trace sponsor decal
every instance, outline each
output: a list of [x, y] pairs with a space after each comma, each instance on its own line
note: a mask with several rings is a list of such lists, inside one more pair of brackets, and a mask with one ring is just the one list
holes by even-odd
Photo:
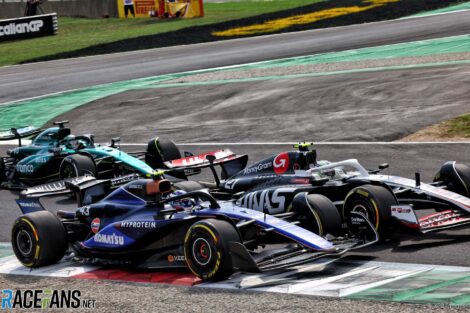
[[100, 219], [98, 218], [96, 218], [92, 220], [91, 224], [91, 228], [92, 232], [96, 234], [99, 231], [100, 227]]
[[274, 172], [279, 175], [284, 173], [288, 170], [289, 164], [289, 158], [288, 153], [282, 153], [277, 156], [276, 157], [273, 162]]
[[138, 14], [144, 15], [148, 15], [152, 10], [155, 11], [155, 4], [154, 0], [137, 0], [135, 3], [135, 13]]
[[39, 157], [35, 159], [34, 158], [34, 162], [38, 164], [43, 164], [47, 163], [48, 159], [45, 157]]
[[369, 193], [363, 190], [359, 189], [355, 191], [357, 192], [357, 193], [365, 197], [369, 197]]
[[359, 217], [352, 216], [350, 220], [353, 225], [361, 225], [365, 223], [365, 220], [363, 218]]
[[48, 310], [53, 309], [94, 309], [96, 305], [96, 299], [81, 299], [81, 290], [68, 290], [40, 289], [32, 290], [30, 289], [22, 290], [2, 289], [1, 306], [2, 310], [36, 309]]
[[102, 243], [112, 245], [119, 246], [123, 246], [124, 244], [124, 237], [119, 235], [114, 234], [116, 233], [108, 234], [103, 234], [97, 233], [93, 238], [94, 241], [98, 243]]
[[39, 201], [40, 200], [34, 199], [17, 199], [16, 202], [20, 208], [23, 214], [25, 214], [32, 213], [32, 212], [44, 210], [42, 206]]
[[86, 206], [84, 207], [83, 207], [78, 210], [78, 214], [81, 215], [85, 216], [89, 216], [90, 212], [90, 206]]
[[280, 213], [285, 211], [286, 205], [286, 197], [292, 196], [295, 189], [293, 188], [279, 188], [281, 189], [269, 190], [265, 190], [253, 192], [247, 194], [237, 201], [237, 205], [259, 211], [263, 212], [267, 210], [269, 214], [275, 214]]
[[230, 189], [231, 190], [235, 189], [235, 186], [238, 181], [238, 179], [231, 179], [227, 181], [226, 180], [225, 187], [226, 189]]
[[143, 188], [143, 184], [132, 184], [126, 187], [130, 190], [135, 189], [142, 190]]
[[392, 206], [392, 208], [391, 206], [392, 212], [403, 213], [409, 213], [411, 212], [411, 208], [410, 208], [406, 206]]
[[19, 205], [23, 206], [21, 207], [37, 208], [41, 208], [42, 207], [38, 204], [34, 202], [18, 200]]
[[34, 168], [33, 165], [29, 164], [17, 164], [16, 169], [18, 172], [23, 173], [32, 173], [34, 172]]
[[291, 183], [296, 184], [308, 184], [310, 183], [310, 179], [306, 178], [294, 178], [290, 180]]
[[410, 206], [406, 205], [397, 205], [395, 206], [391, 206], [391, 215], [406, 225], [411, 227], [415, 227], [419, 226], [419, 223], [415, 214]]
[[185, 262], [185, 256], [183, 255], [175, 255], [169, 254], [167, 258], [168, 262], [171, 263], [176, 262], [174, 261], [179, 262]]
[[245, 175], [248, 174], [256, 173], [267, 169], [271, 168], [273, 164], [270, 162], [266, 163], [259, 163], [259, 164], [245, 169], [244, 172]]
[[148, 229], [152, 228], [156, 228], [156, 222], [154, 221], [125, 221], [120, 223], [121, 228], [144, 228]]
[[11, 23], [7, 25], [0, 26], [0, 36], [11, 35], [29, 33], [39, 32], [44, 23], [42, 20], [35, 20], [33, 21], [21, 23]]

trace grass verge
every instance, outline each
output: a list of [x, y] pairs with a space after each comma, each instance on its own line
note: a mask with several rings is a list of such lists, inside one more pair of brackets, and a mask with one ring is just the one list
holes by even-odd
[[275, 0], [271, 1], [247, 1], [205, 4], [205, 18], [163, 20], [157, 19], [96, 19], [59, 17], [59, 35], [5, 43], [0, 44], [0, 66], [22, 63], [27, 60], [82, 49], [88, 47], [127, 39], [176, 31], [186, 28], [223, 22], [286, 10], [319, 2], [324, 0]]
[[457, 136], [461, 137], [470, 138], [470, 113], [458, 117], [444, 123], [447, 125], [446, 133], [449, 136]]
[[452, 119], [423, 129], [400, 140], [401, 141], [461, 141], [465, 140], [466, 141], [470, 139], [470, 113], [468, 113]]
[[[164, 20], [150, 19], [129, 20], [109, 19], [103, 20], [59, 18], [59, 35], [51, 37], [0, 44], [0, 66], [23, 63], [137, 50], [215, 41], [249, 36], [323, 28], [356, 24], [393, 19], [450, 6], [466, 0], [297, 0], [268, 0], [264, 1], [242, 0], [238, 2], [212, 3], [205, 4], [205, 18]], [[238, 28], [257, 28], [261, 25], [264, 31], [246, 34], [236, 33], [222, 37], [217, 35]], [[283, 25], [280, 29], [279, 24]]]

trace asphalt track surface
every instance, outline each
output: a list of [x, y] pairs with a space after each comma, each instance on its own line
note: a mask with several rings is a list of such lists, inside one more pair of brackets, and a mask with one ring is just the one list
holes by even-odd
[[[391, 168], [384, 173], [412, 178], [417, 171], [421, 173], [423, 182], [429, 182], [444, 161], [453, 160], [463, 163], [468, 162], [467, 156], [470, 149], [470, 144], [451, 143], [438, 145], [432, 144], [422, 144], [412, 145], [408, 144], [366, 145], [317, 145], [319, 159], [325, 159], [335, 161], [352, 158], [357, 158], [365, 167], [370, 169], [377, 168], [378, 164], [388, 162]], [[450, 230], [420, 237], [412, 237], [396, 234], [391, 241], [372, 246], [354, 254], [369, 257], [375, 260], [414, 263], [466, 266], [470, 266], [470, 244], [470, 231], [468, 227], [458, 230]], [[16, 192], [0, 190], [0, 242], [10, 241], [10, 231], [13, 221], [21, 213], [14, 201], [17, 196]], [[239, 154], [249, 154], [251, 163], [268, 156], [293, 149], [288, 145], [237, 145], [235, 146], [224, 146]], [[74, 210], [73, 200], [63, 197], [49, 198], [43, 202], [47, 209], [54, 211], [59, 209], [66, 210]], [[218, 146], [181, 146], [182, 150], [200, 153], [215, 150]], [[123, 146], [123, 150], [132, 151], [141, 150], [145, 147]], [[2, 155], [7, 147], [1, 145], [0, 152]], [[202, 179], [206, 180], [211, 177], [204, 173]]]
[[120, 136], [123, 142], [145, 142], [156, 136], [171, 138], [178, 142], [288, 142], [301, 140], [328, 141], [392, 141], [400, 139], [423, 128], [465, 113], [470, 112], [470, 89], [470, 64], [448, 66], [311, 77], [193, 86], [135, 90], [121, 93], [95, 101], [54, 118], [54, 120], [70, 120], [75, 134], [94, 132], [98, 142], [105, 142], [114, 137]]
[[98, 56], [0, 68], [0, 99], [1, 103], [99, 84], [155, 75], [253, 62], [272, 59], [305, 55], [381, 45], [466, 34], [470, 33], [470, 11], [464, 11], [455, 13], [358, 25], [242, 39], [230, 40], [211, 43], [155, 49], [118, 54]]
[[[103, 83], [168, 73], [302, 55], [456, 35], [470, 33], [470, 12], [460, 12], [451, 14], [354, 26], [220, 42], [215, 43], [132, 52], [128, 53], [0, 68], [0, 102], [4, 102]], [[118, 310], [124, 312], [138, 311], [187, 312], [234, 310], [245, 312], [304, 312], [309, 311], [348, 312], [447, 312], [455, 308], [330, 299], [287, 295], [221, 291], [190, 288], [109, 282], [0, 275], [0, 287], [31, 289], [37, 288], [80, 289], [89, 297], [98, 300], [98, 311]], [[469, 144], [457, 143], [453, 144], [383, 145], [321, 145], [317, 147], [320, 159], [338, 160], [357, 157], [368, 169], [386, 161], [391, 164], [390, 174], [412, 177], [415, 171], [421, 171], [423, 181], [429, 181], [435, 172], [445, 160], [454, 160], [468, 164]], [[398, 236], [391, 241], [370, 247], [356, 254], [366, 258], [385, 261], [470, 266], [469, 252], [470, 229], [451, 230], [421, 237], [404, 237]], [[15, 192], [1, 190], [0, 195], [0, 241], [9, 241], [11, 223], [20, 213], [14, 201], [17, 196]], [[249, 153], [251, 162], [282, 150], [289, 150], [288, 146], [241, 146], [229, 147], [239, 153]], [[45, 205], [52, 211], [74, 208], [73, 202], [65, 197], [46, 200]], [[196, 153], [213, 149], [213, 147], [182, 147]], [[0, 146], [0, 156], [9, 147]], [[146, 137], [142, 136], [136, 141], [145, 142]], [[124, 147], [129, 151], [137, 147]]]

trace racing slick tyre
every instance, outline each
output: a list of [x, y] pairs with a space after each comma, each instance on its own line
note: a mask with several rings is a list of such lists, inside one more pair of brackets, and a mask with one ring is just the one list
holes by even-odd
[[3, 158], [1, 156], [0, 158], [0, 183], [4, 181], [5, 180], [6, 172], [5, 162]]
[[67, 249], [68, 245], [66, 230], [58, 217], [48, 211], [38, 211], [18, 217], [13, 226], [11, 236], [13, 251], [20, 262], [26, 267], [33, 268], [45, 266], [57, 263], [64, 255]]
[[200, 190], [205, 188], [199, 183], [195, 181], [182, 181], [180, 182], [174, 183], [173, 186], [178, 190], [182, 190], [186, 192], [190, 192]]
[[449, 161], [444, 164], [434, 178], [434, 182], [443, 181], [446, 185], [449, 190], [453, 192], [457, 193], [466, 197], [470, 197], [470, 167], [463, 164], [458, 164], [452, 161]]
[[390, 230], [392, 218], [391, 211], [391, 206], [398, 204], [396, 199], [392, 192], [383, 186], [363, 185], [364, 186], [357, 187], [351, 190], [347, 195], [344, 201], [343, 208], [343, 217], [345, 220], [349, 220], [349, 213], [352, 211], [361, 213], [366, 217], [367, 217], [382, 239], [389, 238], [390, 236]]
[[328, 234], [336, 236], [340, 236], [342, 232], [342, 220], [337, 208], [328, 198], [322, 195], [314, 194], [300, 193], [295, 196], [292, 202], [291, 210], [298, 213], [298, 219], [300, 222], [300, 226], [309, 230], [321, 236]]
[[155, 169], [164, 169], [164, 162], [181, 158], [181, 154], [178, 148], [174, 142], [168, 139], [164, 138], [157, 138], [159, 137], [153, 139], [148, 142], [147, 150], [145, 156], [145, 162], [150, 166]]
[[60, 179], [70, 178], [75, 177], [82, 176], [86, 174], [90, 175], [97, 176], [97, 172], [96, 165], [93, 159], [85, 155], [75, 154], [66, 157], [62, 160], [59, 171]]
[[197, 276], [204, 280], [221, 280], [230, 276], [234, 271], [229, 249], [229, 242], [241, 242], [239, 234], [233, 225], [226, 221], [214, 219], [207, 219], [205, 220], [196, 222], [187, 231], [184, 242], [184, 251], [186, 262], [190, 270]]

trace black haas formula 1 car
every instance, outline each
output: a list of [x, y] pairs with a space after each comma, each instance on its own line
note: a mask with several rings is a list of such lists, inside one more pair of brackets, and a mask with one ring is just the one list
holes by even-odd
[[[197, 167], [210, 166], [215, 178], [215, 183], [193, 182], [184, 182], [177, 184], [183, 189], [192, 190], [204, 187], [209, 188], [215, 197], [238, 197], [237, 204], [241, 206], [271, 214], [278, 214], [290, 211], [297, 213], [303, 218], [301, 225], [321, 235], [328, 233], [339, 236], [344, 232], [339, 221], [348, 219], [352, 212], [360, 212], [369, 218], [381, 236], [386, 238], [395, 230], [403, 230], [407, 232], [420, 234], [470, 224], [470, 167], [452, 162], [446, 162], [436, 175], [433, 184], [421, 184], [419, 172], [414, 180], [395, 176], [379, 174], [381, 170], [388, 168], [388, 164], [381, 164], [377, 170], [367, 170], [355, 159], [333, 162], [316, 160], [316, 150], [309, 151], [310, 144], [295, 145], [300, 151], [283, 152], [244, 168], [245, 156], [223, 155], [219, 158], [213, 156], [192, 166]], [[190, 167], [179, 160], [166, 162], [167, 168]], [[433, 209], [435, 213], [417, 218], [416, 210]], [[220, 165], [222, 169], [222, 180], [218, 176], [213, 165]], [[231, 176], [226, 173], [233, 173], [238, 166], [239, 171]]]
[[14, 253], [24, 266], [34, 268], [56, 263], [62, 258], [70, 245], [77, 260], [84, 262], [96, 262], [104, 264], [126, 265], [145, 268], [188, 267], [195, 274], [205, 280], [217, 280], [226, 278], [236, 270], [255, 272], [301, 264], [320, 257], [340, 255], [349, 250], [365, 246], [378, 241], [378, 236], [370, 222], [360, 213], [354, 213], [350, 220], [350, 227], [355, 229], [358, 236], [354, 239], [331, 242], [297, 225], [299, 221], [289, 221], [290, 214], [267, 215], [260, 212], [240, 207], [229, 201], [216, 201], [209, 193], [202, 191], [168, 193], [172, 187], [168, 180], [140, 179], [119, 187], [99, 202], [79, 208], [74, 212], [58, 211], [57, 216], [43, 209], [38, 199], [21, 199], [17, 201], [24, 214], [17, 219], [12, 228], [12, 242]]

